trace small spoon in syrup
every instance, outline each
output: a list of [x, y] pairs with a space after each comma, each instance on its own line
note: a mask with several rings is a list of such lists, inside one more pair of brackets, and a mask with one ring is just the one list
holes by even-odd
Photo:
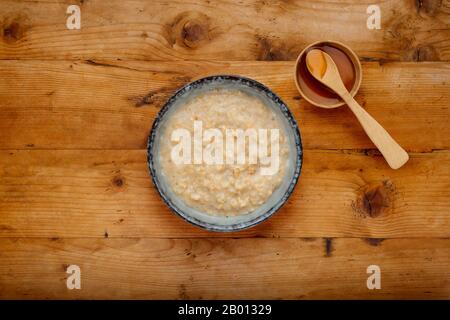
[[363, 109], [347, 90], [343, 83], [336, 65], [332, 58], [326, 53], [317, 49], [310, 50], [306, 57], [306, 62], [308, 70], [316, 79], [339, 95], [349, 107], [355, 115], [358, 120], [369, 137], [385, 158], [391, 168], [398, 169], [408, 161], [409, 157], [407, 153], [372, 116]]

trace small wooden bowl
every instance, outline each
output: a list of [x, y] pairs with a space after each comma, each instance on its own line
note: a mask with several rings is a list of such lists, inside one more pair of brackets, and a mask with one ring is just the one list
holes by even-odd
[[355, 82], [350, 92], [351, 96], [355, 96], [359, 89], [362, 81], [362, 67], [358, 57], [354, 51], [347, 46], [339, 42], [327, 40], [328, 41], [321, 41], [315, 42], [311, 44], [304, 48], [297, 58], [295, 65], [294, 74], [295, 83], [298, 90], [303, 98], [310, 103], [316, 106], [324, 108], [333, 108], [340, 107], [346, 103], [343, 101], [333, 104], [326, 104], [313, 100], [304, 93], [298, 81], [298, 70], [300, 63], [301, 59], [308, 51], [312, 47], [327, 44], [341, 50], [349, 57], [353, 64], [355, 71]]

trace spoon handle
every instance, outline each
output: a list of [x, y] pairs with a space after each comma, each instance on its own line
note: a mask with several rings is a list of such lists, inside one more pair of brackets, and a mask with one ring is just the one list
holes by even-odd
[[398, 169], [408, 161], [409, 157], [407, 153], [390, 135], [367, 111], [365, 111], [351, 95], [348, 93], [341, 95], [343, 99], [358, 119], [366, 133], [375, 145], [380, 151], [392, 169]]

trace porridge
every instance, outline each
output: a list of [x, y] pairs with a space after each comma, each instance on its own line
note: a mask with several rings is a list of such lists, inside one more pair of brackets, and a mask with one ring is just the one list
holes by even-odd
[[[224, 89], [215, 89], [200, 94], [189, 100], [168, 118], [162, 136], [159, 156], [162, 172], [174, 194], [181, 198], [185, 204], [207, 214], [217, 216], [235, 216], [249, 213], [266, 202], [275, 190], [280, 186], [288, 167], [289, 148], [285, 129], [278, 115], [258, 98], [240, 90]], [[188, 149], [180, 149], [180, 138], [184, 133], [189, 133], [194, 140], [187, 140]], [[255, 141], [259, 143], [258, 148], [251, 147]], [[181, 160], [177, 160], [173, 155], [180, 155]], [[211, 156], [214, 161], [208, 160], [207, 155]], [[200, 140], [195, 140], [197, 135], [200, 134]], [[202, 146], [195, 142], [201, 141]], [[241, 129], [241, 136], [237, 133]], [[225, 141], [218, 141], [222, 137]], [[199, 158], [199, 154], [204, 158]]]

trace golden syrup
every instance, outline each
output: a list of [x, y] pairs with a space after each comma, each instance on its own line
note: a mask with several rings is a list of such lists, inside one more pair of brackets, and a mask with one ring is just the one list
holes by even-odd
[[330, 55], [330, 56], [336, 64], [344, 84], [349, 92], [355, 84], [356, 78], [355, 68], [350, 58], [346, 53], [330, 44], [325, 43], [310, 48], [304, 53], [300, 59], [300, 62], [297, 68], [298, 83], [303, 93], [311, 100], [320, 104], [333, 105], [343, 101], [330, 89], [321, 83], [311, 75], [307, 67], [306, 60], [306, 56], [308, 52], [314, 49], [318, 49], [323, 51]]

